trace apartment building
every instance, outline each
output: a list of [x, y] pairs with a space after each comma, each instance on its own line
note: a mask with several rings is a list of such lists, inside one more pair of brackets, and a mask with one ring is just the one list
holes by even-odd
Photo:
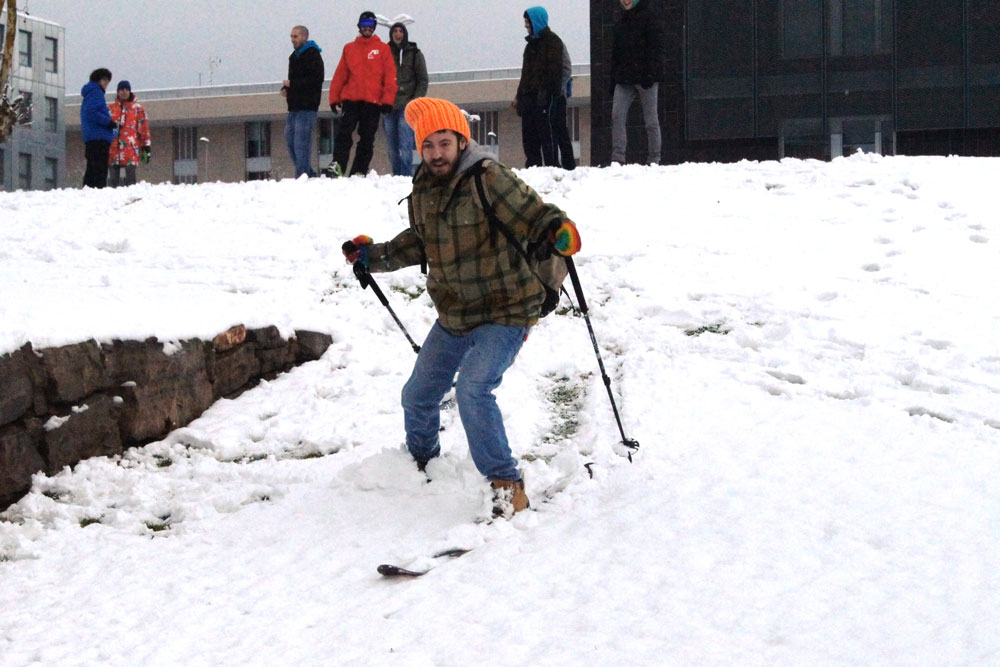
[[[65, 32], [62, 26], [43, 19], [18, 13], [13, 62], [8, 82], [10, 99], [23, 94], [30, 99], [33, 110], [31, 124], [16, 127], [7, 141], [0, 144], [0, 186], [4, 191], [25, 190], [45, 190], [62, 187], [65, 183], [65, 88], [64, 78], [65, 64]], [[4, 22], [0, 27], [0, 45], [4, 42], [6, 27]]]

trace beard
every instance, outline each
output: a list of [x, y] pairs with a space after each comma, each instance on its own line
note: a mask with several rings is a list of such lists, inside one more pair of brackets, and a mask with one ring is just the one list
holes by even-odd
[[441, 158], [427, 163], [428, 170], [432, 181], [437, 184], [441, 185], [451, 181], [456, 172], [461, 152], [453, 161]]

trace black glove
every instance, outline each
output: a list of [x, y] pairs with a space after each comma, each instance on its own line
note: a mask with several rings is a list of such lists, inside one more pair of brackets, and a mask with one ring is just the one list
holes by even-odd
[[393, 112], [393, 105], [389, 104], [384, 104], [380, 105], [380, 112], [383, 114], [388, 114]]
[[655, 82], [651, 79], [644, 79], [640, 84], [642, 89], [647, 90], [651, 88], [654, 83]]
[[330, 108], [334, 116], [334, 117], [338, 118], [342, 117], [343, 113], [343, 109], [342, 105], [338, 103], [339, 104], [331, 104]]
[[111, 122], [110, 120], [108, 126], [107, 124], [107, 129], [112, 130], [118, 130], [120, 127], [119, 123], [116, 122], [112, 120]]

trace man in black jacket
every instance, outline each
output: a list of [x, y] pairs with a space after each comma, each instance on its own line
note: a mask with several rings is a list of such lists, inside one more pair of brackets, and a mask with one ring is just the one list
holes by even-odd
[[528, 8], [523, 14], [527, 33], [521, 76], [515, 99], [512, 105], [522, 120], [522, 140], [527, 166], [559, 166], [556, 156], [550, 117], [557, 98], [563, 95], [563, 42], [548, 26], [548, 14], [542, 6]]
[[648, 6], [649, 0], [619, 0], [624, 10], [621, 20], [615, 25], [612, 52], [612, 79], [614, 86], [612, 113], [612, 162], [625, 163], [626, 155], [626, 123], [629, 109], [637, 95], [640, 101], [647, 138], [647, 164], [657, 164], [661, 156], [661, 137], [657, 106], [658, 92], [658, 82], [664, 79], [665, 59], [663, 28], [654, 8]]
[[413, 99], [426, 96], [429, 80], [424, 55], [414, 42], [409, 41], [408, 31], [404, 23], [396, 22], [390, 28], [390, 39], [389, 44], [396, 67], [396, 80], [398, 88], [392, 110], [382, 115], [382, 123], [393, 175], [413, 176], [413, 152], [416, 147], [414, 132], [406, 121], [404, 114], [406, 105]]
[[318, 110], [324, 75], [324, 66], [320, 47], [309, 38], [309, 30], [304, 26], [299, 25], [292, 28], [290, 37], [294, 52], [289, 56], [288, 77], [284, 82], [280, 94], [286, 98], [288, 111], [285, 129], [285, 137], [291, 159], [294, 164], [296, 179], [303, 174], [316, 175], [311, 166], [312, 136]]

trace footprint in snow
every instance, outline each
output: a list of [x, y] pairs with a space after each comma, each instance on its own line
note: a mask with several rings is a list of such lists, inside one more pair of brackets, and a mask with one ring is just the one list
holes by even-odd
[[878, 272], [882, 270], [882, 268], [879, 264], [875, 263], [872, 263], [861, 266], [862, 270], [868, 272]]
[[989, 241], [988, 237], [983, 236], [978, 234], [976, 234], [969, 237], [972, 242], [983, 244], [988, 243]]

